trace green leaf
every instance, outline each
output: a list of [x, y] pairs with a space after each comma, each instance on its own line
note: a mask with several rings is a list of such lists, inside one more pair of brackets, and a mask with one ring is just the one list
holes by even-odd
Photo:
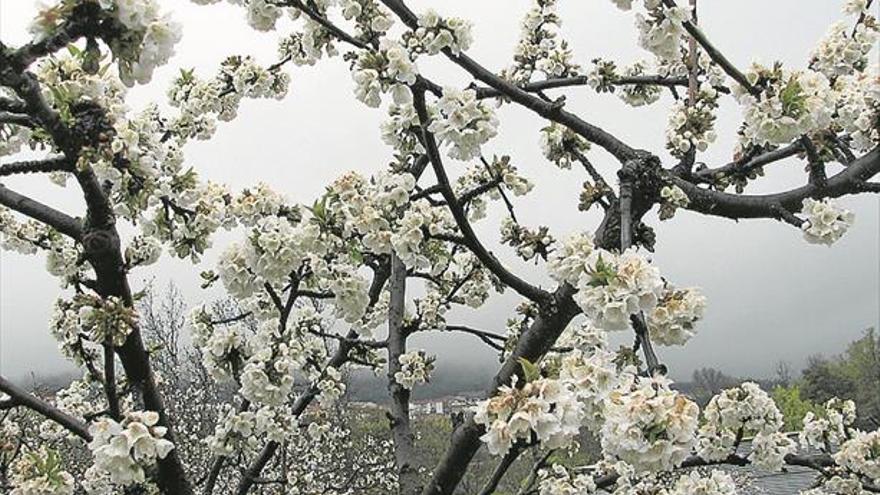
[[517, 359], [523, 369], [524, 375], [527, 383], [533, 382], [541, 377], [541, 372], [539, 367], [535, 364], [524, 358], [521, 357]]

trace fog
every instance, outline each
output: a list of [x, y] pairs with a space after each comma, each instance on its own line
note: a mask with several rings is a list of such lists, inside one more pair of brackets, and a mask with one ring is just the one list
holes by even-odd
[[[855, 227], [833, 248], [806, 244], [798, 230], [770, 219], [734, 222], [681, 211], [670, 221], [660, 222], [654, 212], [645, 219], [657, 232], [656, 262], [666, 278], [681, 286], [702, 286], [710, 304], [697, 336], [684, 348], [659, 348], [659, 354], [676, 378], [687, 378], [695, 367], [714, 366], [730, 374], [760, 376], [769, 374], [777, 361], [786, 360], [798, 368], [811, 353], [835, 354], [880, 319], [880, 269], [878, 265], [879, 211], [877, 196], [844, 197], [840, 203], [857, 213]], [[263, 180], [296, 201], [311, 202], [334, 177], [351, 168], [367, 174], [382, 169], [391, 159], [391, 149], [381, 142], [378, 126], [385, 114], [356, 102], [347, 63], [338, 58], [311, 67], [291, 68], [291, 94], [283, 101], [245, 101], [235, 122], [221, 123], [214, 139], [186, 146], [186, 160], [205, 178], [242, 188]], [[789, 0], [702, 1], [699, 21], [714, 43], [740, 68], [754, 60], [804, 66], [812, 47], [839, 13], [841, 2]], [[0, 260], [0, 372], [6, 376], [54, 373], [71, 369], [61, 357], [46, 325], [53, 301], [61, 294], [57, 281], [44, 271], [44, 257], [2, 252]], [[525, 109], [508, 105], [499, 110], [500, 135], [483, 149], [486, 154], [506, 154], [537, 185], [530, 196], [516, 200], [517, 216], [525, 225], [548, 225], [557, 239], [580, 230], [593, 231], [601, 213], [577, 211], [583, 170], [559, 170], [541, 157], [538, 130], [546, 124]], [[140, 108], [153, 100], [165, 106], [165, 88], [180, 68], [192, 68], [207, 78], [229, 54], [251, 54], [267, 65], [274, 62], [277, 34], [260, 34], [247, 27], [242, 9], [225, 4], [202, 7], [187, 2], [164, 0], [165, 6], [184, 27], [184, 37], [170, 63], [157, 71], [152, 84], [131, 90], [130, 107]], [[648, 55], [638, 49], [632, 14], [618, 11], [609, 0], [584, 1], [562, 1], [563, 31], [583, 68], [598, 56], [625, 64]], [[581, 87], [566, 91], [568, 108], [637, 147], [654, 151], [671, 163], [663, 150], [669, 95], [648, 110], [627, 108], [617, 98]], [[495, 71], [509, 65], [522, 17], [531, 2], [523, 0], [448, 0], [434, 3], [441, 13], [473, 20], [475, 42], [468, 54]], [[152, 278], [159, 287], [174, 280], [191, 304], [222, 297], [220, 290], [201, 291], [197, 273], [210, 267], [223, 247], [240, 235], [220, 234], [200, 267], [165, 256], [159, 264], [131, 274], [136, 289]], [[495, 368], [498, 360], [480, 342], [468, 337], [443, 334], [412, 338], [412, 347], [431, 347], [441, 367]], [[78, 216], [83, 212], [82, 198], [36, 177], [4, 177], [3, 184]], [[454, 311], [447, 320], [499, 332], [519, 299], [509, 290], [478, 311]], [[15, 47], [28, 39], [26, 27], [35, 10], [29, 1], [0, 1], [0, 41]], [[718, 142], [698, 159], [716, 167], [730, 160], [740, 111], [728, 97], [719, 115]], [[541, 267], [514, 260], [509, 249], [497, 246], [498, 208], [478, 228], [494, 251], [526, 279], [552, 287]], [[772, 192], [801, 185], [805, 179], [802, 162], [789, 160], [767, 167], [767, 177], [749, 190], [753, 193]], [[420, 71], [443, 85], [466, 85], [467, 75], [443, 58], [419, 60]], [[615, 161], [598, 149], [589, 154], [605, 177], [614, 178]], [[410, 0], [417, 12], [433, 2]], [[463, 169], [463, 163], [449, 163], [453, 174]], [[285, 33], [292, 25], [282, 22], [278, 32]]]

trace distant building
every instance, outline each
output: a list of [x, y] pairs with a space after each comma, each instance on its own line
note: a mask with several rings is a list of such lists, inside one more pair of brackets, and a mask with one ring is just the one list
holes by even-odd
[[415, 416], [436, 414], [437, 415], [446, 415], [466, 411], [471, 409], [477, 404], [478, 400], [476, 397], [460, 395], [449, 396], [431, 399], [412, 401], [410, 407], [411, 414]]

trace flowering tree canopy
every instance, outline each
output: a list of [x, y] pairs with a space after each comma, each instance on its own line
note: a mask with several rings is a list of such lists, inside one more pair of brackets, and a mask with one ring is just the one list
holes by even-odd
[[[469, 21], [430, 10], [415, 12], [402, 0], [232, 0], [255, 31], [272, 31], [284, 15], [292, 20], [278, 47], [278, 62], [265, 68], [247, 54], [230, 55], [211, 75], [182, 69], [167, 91], [168, 111], [155, 104], [136, 110], [127, 105], [127, 88], [150, 83], [155, 68], [169, 62], [183, 29], [153, 0], [54, 0], [35, 7], [31, 41], [19, 47], [0, 43], [0, 157], [0, 178], [32, 173], [81, 192], [86, 214], [78, 218], [0, 184], [2, 248], [28, 254], [45, 253], [47, 271], [58, 278], [62, 291], [48, 323], [62, 353], [82, 370], [82, 378], [47, 401], [0, 377], [0, 411], [31, 410], [44, 421], [32, 436], [8, 414], [0, 416], [0, 483], [14, 495], [258, 493], [360, 493], [368, 483], [388, 493], [435, 495], [454, 493], [477, 450], [485, 446], [498, 465], [481, 493], [492, 494], [516, 458], [529, 448], [576, 449], [576, 435], [590, 430], [601, 442], [602, 462], [578, 471], [544, 458], [523, 494], [735, 494], [738, 488], [726, 470], [691, 467], [750, 464], [772, 472], [791, 464], [815, 469], [818, 484], [804, 495], [880, 492], [880, 432], [857, 429], [853, 402], [834, 399], [806, 417], [799, 438], [784, 433], [782, 415], [773, 400], [753, 382], [723, 390], [702, 409], [673, 387], [656, 346], [682, 346], [695, 335], [708, 302], [699, 289], [665, 278], [649, 258], [656, 235], [644, 217], [657, 206], [662, 221], [682, 210], [731, 219], [764, 218], [798, 229], [808, 243], [831, 245], [845, 235], [855, 218], [835, 198], [880, 190], [880, 86], [878, 68], [869, 64], [880, 29], [869, 0], [845, 0], [841, 17], [799, 65], [733, 65], [698, 26], [695, 3], [671, 0], [611, 0], [606, 7], [632, 12], [647, 59], [625, 67], [605, 58], [584, 63], [561, 36], [557, 0], [532, 0], [509, 66], [494, 72], [467, 54], [475, 41]], [[336, 56], [349, 64], [356, 100], [388, 114], [380, 137], [393, 151], [393, 162], [372, 177], [353, 171], [341, 175], [315, 200], [300, 205], [263, 183], [239, 191], [204, 179], [183, 157], [188, 142], [212, 140], [218, 125], [235, 118], [243, 99], [283, 99], [295, 74]], [[498, 351], [502, 363], [483, 399], [457, 426], [435, 466], [417, 465], [409, 409], [412, 390], [429, 381], [436, 357], [407, 343], [419, 332], [464, 332]], [[203, 287], [222, 284], [235, 310], [204, 304], [191, 309], [187, 321], [203, 383], [187, 398], [165, 393], [178, 370], [155, 366], [169, 350], [147, 339], [130, 274], [146, 270], [163, 255], [199, 262], [209, 249], [223, 254], [201, 274]], [[580, 209], [602, 209], [603, 221], [592, 229], [557, 239], [546, 226], [519, 223], [514, 201], [532, 190], [534, 181], [518, 172], [515, 158], [493, 148], [500, 105], [520, 106], [544, 125], [535, 141], [552, 167], [585, 169]], [[360, 367], [387, 374], [391, 438], [371, 440], [338, 483], [321, 478], [322, 469], [353, 445], [348, 432], [333, 423], [335, 402], [345, 393], [344, 373]], [[595, 93], [614, 93], [627, 105], [647, 108], [668, 94], [674, 100], [666, 131], [666, 151], [642, 149], [568, 109], [565, 98], [548, 92], [586, 86]], [[545, 270], [554, 286], [532, 283], [497, 257], [475, 230], [492, 202], [503, 203], [507, 213], [498, 227], [503, 248]], [[456, 306], [479, 310], [494, 292], [513, 291], [522, 300], [502, 334], [447, 321]], [[729, 163], [705, 165], [697, 158], [716, 141], [716, 117], [724, 104], [740, 108], [737, 144]], [[763, 195], [746, 192], [765, 168], [792, 156], [804, 161], [803, 185]], [[458, 66], [472, 78], [464, 88], [428, 79], [418, 67], [429, 58]], [[208, 422], [192, 410], [210, 387], [225, 387], [224, 408]], [[590, 160], [601, 149], [615, 161], [616, 177], [604, 177]], [[608, 345], [608, 332], [633, 332], [635, 345], [615, 352]], [[60, 444], [87, 452], [85, 466], [63, 457]], [[239, 240], [221, 247], [211, 242], [220, 231], [231, 231]], [[23, 148], [45, 154], [38, 160], [18, 160]]]

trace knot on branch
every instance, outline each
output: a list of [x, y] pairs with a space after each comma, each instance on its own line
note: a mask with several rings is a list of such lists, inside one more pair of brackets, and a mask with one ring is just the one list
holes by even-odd
[[648, 201], [652, 203], [659, 200], [659, 192], [664, 183], [661, 176], [662, 168], [660, 158], [646, 151], [641, 150], [636, 152], [636, 156], [624, 164], [617, 174], [621, 184], [628, 184], [632, 189], [634, 207], [640, 202]]
[[641, 245], [650, 252], [654, 252], [654, 249], [656, 241], [656, 234], [653, 228], [639, 220], [640, 221], [634, 222], [633, 229], [633, 240], [634, 244]]
[[99, 261], [105, 258], [109, 255], [114, 255], [119, 252], [120, 245], [120, 241], [117, 233], [112, 230], [106, 229], [96, 229], [87, 231], [82, 239], [83, 246], [86, 257], [93, 261]]
[[71, 105], [71, 111], [74, 121], [71, 130], [73, 137], [77, 142], [78, 146], [102, 144], [109, 143], [113, 136], [115, 131], [110, 121], [107, 117], [106, 112], [100, 105], [90, 101], [79, 101]]
[[622, 216], [628, 212], [628, 233], [631, 237], [632, 244], [639, 244], [652, 252], [655, 244], [655, 235], [653, 230], [641, 221], [642, 217], [656, 204], [660, 201], [660, 192], [664, 183], [662, 176], [663, 171], [659, 158], [646, 151], [637, 151], [634, 157], [626, 162], [617, 174], [620, 182], [620, 197], [606, 212], [606, 216], [595, 237], [598, 246], [608, 249], [619, 249], [623, 238]]

